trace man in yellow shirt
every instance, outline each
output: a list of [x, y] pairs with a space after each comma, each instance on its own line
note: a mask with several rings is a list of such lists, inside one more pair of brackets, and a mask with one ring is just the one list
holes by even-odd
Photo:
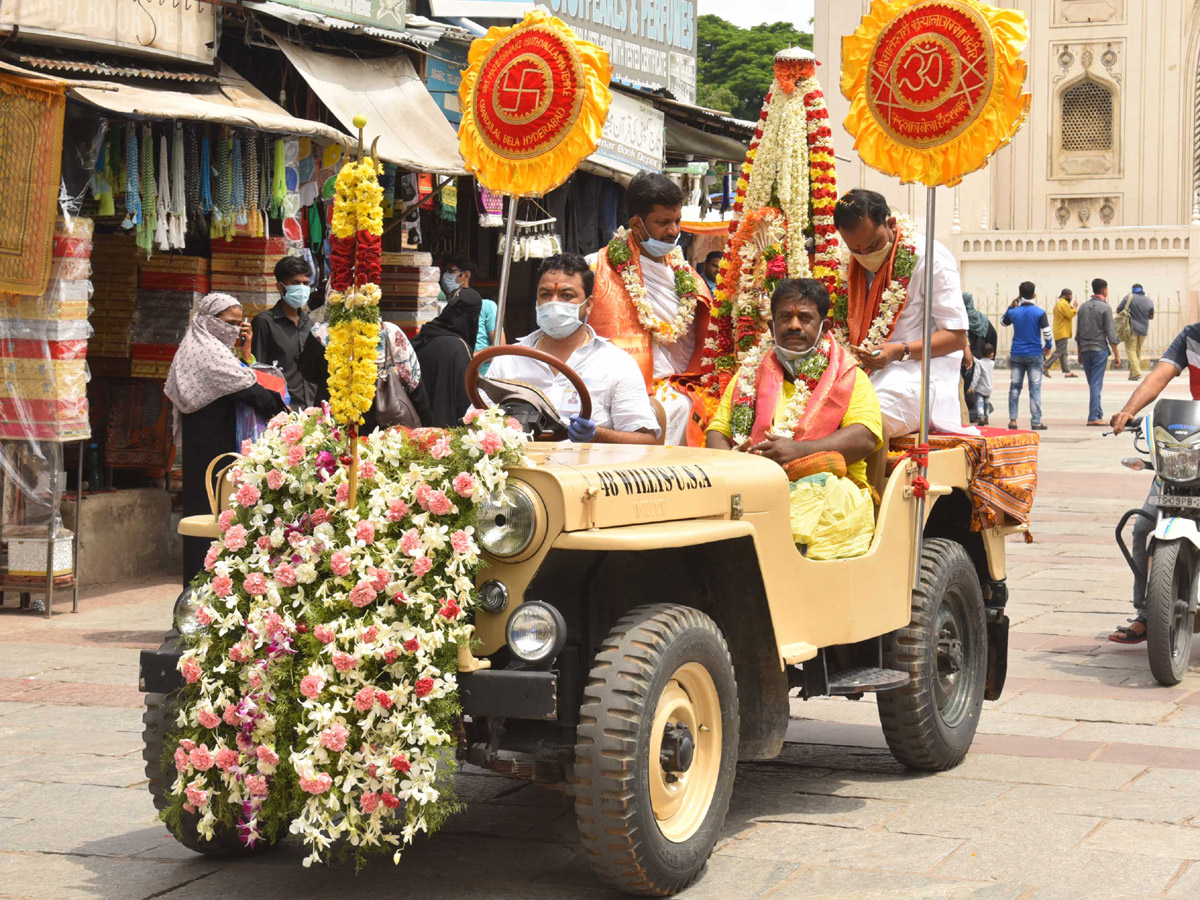
[[1049, 372], [1055, 361], [1059, 361], [1065, 377], [1072, 378], [1079, 377], [1069, 370], [1068, 361], [1069, 343], [1072, 336], [1073, 320], [1077, 313], [1078, 303], [1073, 298], [1073, 291], [1064, 288], [1055, 304], [1053, 334], [1055, 345], [1054, 351], [1044, 364], [1044, 376], [1050, 377]]
[[744, 362], [726, 390], [706, 434], [707, 448], [734, 449], [761, 455], [782, 465], [792, 482], [791, 509], [793, 537], [809, 558], [824, 559], [861, 555], [869, 548], [874, 528], [874, 500], [867, 479], [866, 459], [881, 446], [883, 429], [879, 403], [869, 378], [857, 365], [857, 361], [824, 331], [831, 300], [823, 284], [815, 279], [782, 279], [771, 297], [771, 334]]

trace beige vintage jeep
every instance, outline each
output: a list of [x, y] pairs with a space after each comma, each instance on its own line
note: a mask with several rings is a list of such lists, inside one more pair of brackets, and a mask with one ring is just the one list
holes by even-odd
[[[1025, 526], [972, 531], [968, 459], [962, 448], [932, 452], [921, 534], [911, 485], [917, 464], [901, 461], [882, 485], [876, 532], [866, 555], [832, 562], [807, 560], [791, 541], [788, 480], [779, 465], [760, 457], [720, 450], [559, 443], [532, 443], [529, 466], [511, 470], [507, 491], [482, 508], [478, 536], [489, 560], [479, 580], [475, 645], [460, 650], [460, 693], [465, 715], [459, 755], [471, 763], [511, 776], [564, 786], [574, 799], [580, 834], [598, 875], [630, 893], [668, 896], [697, 879], [714, 847], [730, 802], [738, 760], [766, 760], [780, 754], [789, 720], [789, 695], [858, 697], [878, 690], [881, 725], [894, 757], [915, 770], [940, 770], [959, 764], [971, 745], [984, 698], [998, 698], [1006, 675], [1007, 634], [1004, 536]], [[146, 771], [161, 782], [162, 698], [178, 680], [171, 636], [160, 652], [143, 651], [142, 688], [147, 694]], [[483, 381], [489, 394], [536, 432], [552, 433], [557, 415], [544, 398], [503, 397], [506, 387]], [[212, 516], [183, 520], [181, 532], [215, 537]], [[586, 386], [561, 364], [589, 409]], [[472, 373], [495, 350], [476, 355]], [[912, 589], [920, 542], [919, 585]]]

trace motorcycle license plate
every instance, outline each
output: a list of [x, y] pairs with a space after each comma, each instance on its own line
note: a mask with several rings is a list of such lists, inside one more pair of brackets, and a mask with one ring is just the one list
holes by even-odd
[[1200, 508], [1200, 496], [1181, 496], [1168, 495], [1154, 497], [1154, 505], [1161, 507], [1174, 508], [1185, 508], [1189, 509]]

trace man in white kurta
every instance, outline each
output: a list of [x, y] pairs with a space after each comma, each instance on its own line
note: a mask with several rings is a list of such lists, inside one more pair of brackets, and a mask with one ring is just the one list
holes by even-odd
[[[920, 430], [924, 308], [925, 304], [925, 236], [895, 220], [881, 194], [858, 189], [848, 192], [835, 207], [835, 222], [851, 255], [849, 284], [850, 290], [848, 321], [854, 323], [858, 305], [876, 294], [875, 278], [889, 278], [880, 290], [894, 281], [905, 256], [915, 256], [903, 309], [896, 318], [890, 338], [882, 343], [856, 342], [852, 323], [851, 335], [852, 348], [870, 374], [880, 403], [885, 429], [890, 438]], [[968, 322], [957, 265], [949, 249], [935, 240], [933, 263], [933, 328], [930, 373], [930, 430], [935, 432], [975, 434], [977, 429], [963, 425], [959, 394], [961, 366]], [[853, 290], [860, 279], [867, 289]], [[869, 312], [858, 321], [871, 321]]]

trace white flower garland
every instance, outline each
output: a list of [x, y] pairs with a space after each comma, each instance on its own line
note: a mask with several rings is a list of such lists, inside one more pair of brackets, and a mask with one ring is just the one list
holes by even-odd
[[[681, 294], [676, 290], [679, 305], [675, 318], [669, 322], [660, 318], [655, 314], [638, 267], [631, 260], [619, 270], [622, 280], [628, 294], [636, 309], [639, 322], [656, 343], [670, 345], [675, 344], [691, 325], [695, 317], [698, 300], [697, 291]], [[673, 273], [683, 272], [690, 275], [682, 249], [676, 246], [669, 253], [666, 260]], [[628, 243], [631, 235], [627, 228], [618, 228], [615, 238]]]
[[[749, 351], [737, 374], [737, 401], [749, 400], [751, 412], [748, 429], [744, 432], [736, 428], [737, 417], [733, 415], [735, 407], [731, 409], [731, 430], [734, 447], [741, 447], [748, 443], [751, 437], [757, 400], [757, 373], [767, 354], [774, 351], [774, 341], [766, 335], [758, 346]], [[779, 437], [792, 438], [812, 396], [812, 389], [808, 383], [809, 379], [818, 381], [829, 364], [828, 338], [823, 338], [819, 345], [821, 349], [814, 361], [819, 360], [823, 363], [815, 377], [806, 374], [794, 380], [794, 393], [785, 405], [780, 419], [774, 421], [767, 433]]]

